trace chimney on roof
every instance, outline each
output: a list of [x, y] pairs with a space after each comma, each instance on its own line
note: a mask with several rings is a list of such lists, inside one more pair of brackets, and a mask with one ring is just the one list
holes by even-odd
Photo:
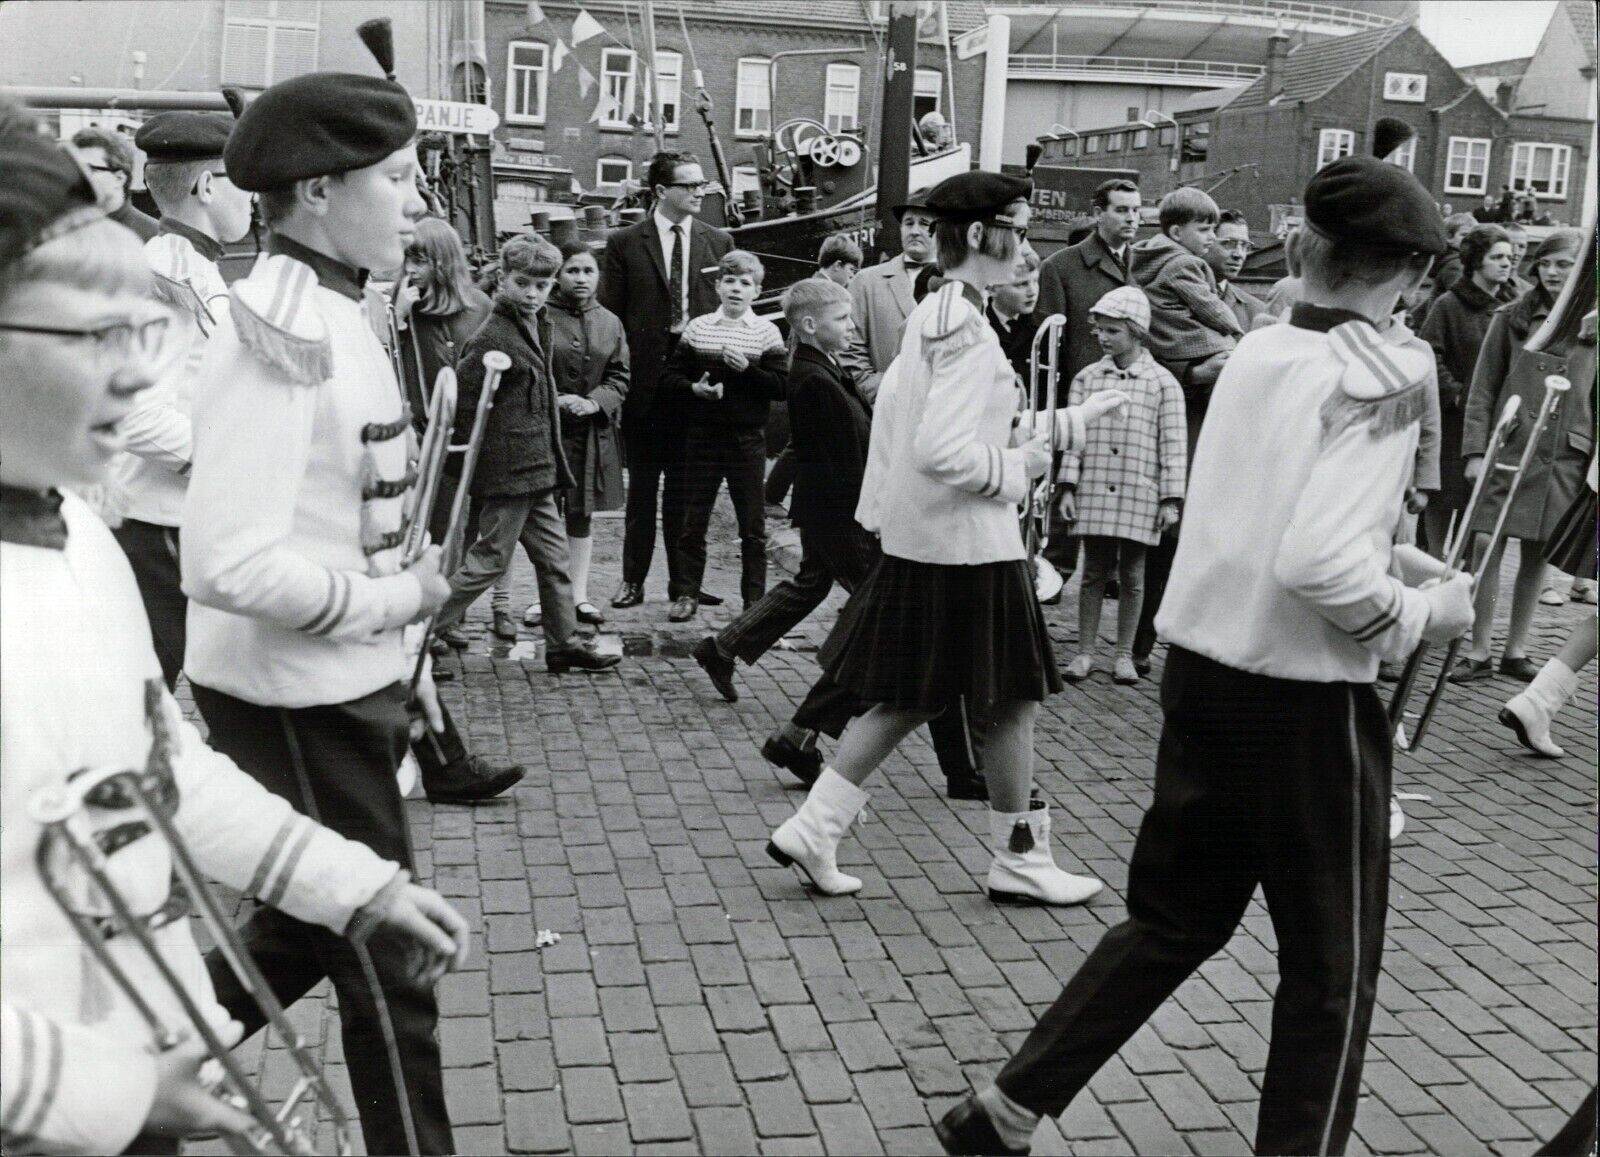
[[1265, 72], [1265, 101], [1269, 102], [1282, 91], [1285, 64], [1289, 49], [1290, 38], [1282, 29], [1281, 24], [1268, 39], [1267, 46]]
[[1510, 78], [1502, 78], [1497, 84], [1495, 92], [1495, 104], [1502, 112], [1509, 113], [1513, 112], [1513, 106], [1516, 87], [1516, 82]]

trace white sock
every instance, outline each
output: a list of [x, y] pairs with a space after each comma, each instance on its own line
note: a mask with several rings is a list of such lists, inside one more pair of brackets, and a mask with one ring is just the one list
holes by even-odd
[[574, 604], [578, 605], [589, 601], [588, 585], [593, 543], [593, 536], [568, 537], [569, 557], [569, 572], [573, 593]]
[[1032, 1137], [1042, 1117], [1007, 1097], [996, 1085], [991, 1085], [978, 1093], [976, 1098], [985, 1111], [1001, 1140], [1008, 1148], [1022, 1150], [1030, 1147]]

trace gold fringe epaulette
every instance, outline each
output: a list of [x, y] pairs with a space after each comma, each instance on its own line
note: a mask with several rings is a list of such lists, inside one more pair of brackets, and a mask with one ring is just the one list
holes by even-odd
[[1373, 439], [1379, 439], [1401, 431], [1422, 418], [1427, 408], [1427, 382], [1419, 381], [1397, 393], [1373, 400], [1357, 399], [1339, 389], [1331, 393], [1320, 409], [1321, 435], [1324, 446], [1353, 425], [1364, 425]]
[[1324, 445], [1352, 426], [1364, 426], [1374, 440], [1399, 432], [1421, 420], [1429, 405], [1429, 387], [1437, 373], [1434, 353], [1428, 345], [1401, 328], [1386, 336], [1366, 321], [1348, 321], [1328, 331], [1333, 351], [1344, 365], [1338, 388], [1325, 400], [1319, 412]]
[[204, 334], [209, 334], [215, 323], [208, 307], [190, 282], [169, 277], [159, 271], [153, 271], [153, 287], [156, 298], [181, 313], [192, 318]]
[[233, 321], [241, 342], [261, 359], [299, 385], [316, 386], [329, 379], [333, 371], [332, 344], [324, 322], [308, 305], [311, 291], [317, 283], [314, 272], [304, 264], [278, 253], [262, 259], [248, 277], [235, 284], [231, 292]]

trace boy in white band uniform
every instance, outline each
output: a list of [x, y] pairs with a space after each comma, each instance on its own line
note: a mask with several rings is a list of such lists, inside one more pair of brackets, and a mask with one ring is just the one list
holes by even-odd
[[[300, 815], [205, 744], [165, 690], [129, 565], [89, 506], [61, 488], [97, 485], [124, 444], [122, 426], [150, 380], [169, 317], [148, 299], [150, 272], [133, 234], [101, 217], [85, 174], [20, 112], [0, 106], [0, 354], [7, 421], [0, 423], [0, 721], [0, 804], [7, 825], [0, 847], [0, 996], [0, 1143], [7, 1152], [176, 1152], [180, 1137], [203, 1131], [240, 1132], [251, 1122], [200, 1086], [198, 1041], [161, 1051], [131, 1001], [75, 934], [40, 873], [41, 825], [32, 808], [86, 772], [141, 770], [151, 793], [173, 801], [172, 819], [205, 874], [337, 935], [374, 921], [420, 943], [430, 957], [429, 980], [465, 959], [467, 926], [436, 894], [410, 884], [398, 865]], [[156, 913], [155, 946], [224, 1040], [238, 1036], [215, 997], [194, 942], [166, 847], [115, 793], [104, 793], [77, 813], [105, 851], [107, 872], [139, 913]], [[183, 1026], [183, 1010], [127, 931], [110, 923], [104, 945], [165, 1025]], [[52, 855], [53, 875], [70, 895], [94, 896], [89, 880], [67, 860]]]
[[1413, 546], [1393, 546], [1435, 369], [1431, 349], [1388, 321], [1446, 245], [1432, 198], [1408, 171], [1370, 157], [1349, 157], [1326, 166], [1308, 184], [1300, 249], [1306, 292], [1287, 322], [1245, 335], [1220, 376], [1197, 447], [1180, 543], [1157, 627], [1171, 645], [1162, 688], [1164, 723], [1153, 797], [1130, 864], [1127, 920], [1107, 933], [991, 1086], [951, 1110], [936, 1128], [948, 1153], [1023, 1153], [1042, 1114], [1056, 1115], [1189, 974], [1227, 943], [1259, 884], [1277, 931], [1281, 972], [1255, 1142], [1257, 1153], [1342, 1153], [1353, 1123], [1381, 956], [1386, 905], [1391, 731], [1372, 685], [1380, 658], [1403, 659], [1422, 638], [1441, 643], [1461, 634], [1471, 619], [1471, 581], [1463, 574], [1419, 590], [1441, 567]]
[[156, 384], [141, 395], [123, 427], [129, 451], [114, 466], [112, 492], [123, 516], [114, 533], [133, 569], [147, 613], [167, 688], [172, 689], [182, 667], [186, 638], [187, 601], [182, 593], [178, 562], [180, 521], [192, 462], [191, 405], [199, 362], [211, 333], [228, 322], [228, 290], [217, 264], [225, 244], [240, 240], [250, 231], [250, 196], [230, 183], [223, 169], [222, 154], [235, 120], [230, 113], [164, 112], [147, 119], [134, 139], [146, 156], [145, 180], [162, 213], [157, 235], [144, 244], [158, 297], [173, 307], [175, 333]]
[[[258, 780], [311, 815], [409, 867], [409, 834], [395, 776], [409, 738], [406, 687], [411, 668], [401, 629], [437, 608], [449, 592], [434, 548], [403, 570], [401, 508], [415, 477], [407, 458], [412, 423], [390, 362], [362, 306], [365, 269], [398, 267], [424, 204], [416, 189], [415, 105], [398, 83], [354, 74], [313, 72], [268, 88], [242, 114], [224, 152], [228, 175], [241, 188], [256, 192], [271, 236], [254, 271], [233, 286], [230, 324], [213, 335], [199, 375], [206, 385], [194, 405], [195, 453], [182, 544], [183, 587], [192, 600], [185, 668], [214, 743]], [[291, 1004], [327, 975], [338, 993], [345, 1047], [368, 1151], [391, 1153], [408, 1149], [407, 1106], [423, 1153], [454, 1152], [440, 1069], [435, 995], [406, 985], [393, 959], [376, 958], [377, 991], [366, 982], [365, 965], [346, 945], [299, 921], [263, 910], [243, 932], [282, 1004]], [[248, 1002], [211, 961], [220, 999], [248, 1029], [256, 1027]], [[385, 1013], [395, 1029], [402, 1080], [386, 1063]], [[436, 729], [441, 725], [430, 678], [418, 690]]]

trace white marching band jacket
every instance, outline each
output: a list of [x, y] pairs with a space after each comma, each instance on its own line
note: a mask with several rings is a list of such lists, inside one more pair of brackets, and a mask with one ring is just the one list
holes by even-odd
[[1430, 348], [1405, 330], [1378, 331], [1365, 321], [1347, 321], [1324, 333], [1289, 322], [1254, 331], [1243, 338], [1217, 381], [1193, 461], [1179, 547], [1155, 626], [1163, 639], [1236, 669], [1294, 681], [1371, 683], [1380, 659], [1402, 660], [1416, 647], [1429, 616], [1425, 597], [1405, 584], [1437, 572], [1415, 548], [1392, 546], [1415, 463], [1420, 425], [1437, 372]]
[[[953, 566], [1025, 559], [1017, 507], [1030, 491], [1016, 424], [1020, 399], [1013, 371], [985, 317], [981, 297], [958, 281], [949, 281], [923, 299], [908, 317], [899, 354], [884, 375], [874, 406], [869, 452], [856, 518], [864, 528], [879, 535], [884, 553], [913, 561]], [[1055, 412], [1061, 450], [1083, 446], [1086, 427], [1078, 409], [1064, 408]]]
[[[79, 940], [42, 881], [36, 858], [43, 829], [29, 813], [30, 799], [80, 772], [111, 768], [145, 771], [156, 794], [176, 798], [175, 822], [206, 875], [302, 920], [343, 932], [355, 912], [395, 878], [398, 866], [310, 821], [207, 746], [163, 687], [140, 596], [126, 558], [104, 525], [81, 500], [67, 495], [62, 508], [68, 530], [65, 548], [0, 543], [0, 682], [0, 804], [6, 822], [0, 848], [3, 1002], [0, 1030], [0, 1124], [5, 1152], [117, 1153], [133, 1140], [149, 1114], [157, 1078], [150, 1029]], [[161, 911], [166, 922], [153, 933], [162, 954], [218, 1027], [227, 1023], [193, 939], [165, 845], [111, 799], [85, 812], [109, 858], [108, 871], [142, 911]], [[166, 1024], [183, 1025], [181, 1009], [129, 936], [119, 933], [105, 943]], [[88, 897], [92, 887], [74, 866], [64, 874], [69, 891]]]
[[387, 356], [360, 301], [320, 284], [311, 267], [284, 254], [271, 254], [232, 287], [231, 324], [212, 335], [199, 373], [206, 386], [194, 402], [194, 461], [181, 538], [183, 592], [190, 598], [186, 670], [194, 682], [258, 705], [294, 708], [347, 702], [375, 692], [409, 675], [401, 628], [415, 616], [422, 600], [419, 580], [400, 572], [402, 503], [415, 478], [409, 468], [412, 425]]

